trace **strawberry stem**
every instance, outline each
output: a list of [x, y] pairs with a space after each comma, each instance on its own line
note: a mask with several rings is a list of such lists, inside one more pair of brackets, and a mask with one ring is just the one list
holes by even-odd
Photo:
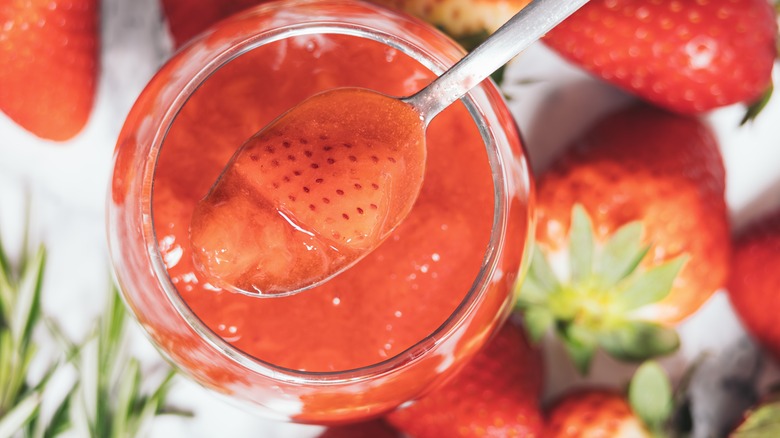
[[745, 114], [740, 122], [740, 126], [742, 126], [749, 122], [753, 122], [760, 113], [767, 105], [770, 100], [773, 93], [774, 88], [772, 83], [770, 83], [766, 91], [755, 101], [749, 105]]

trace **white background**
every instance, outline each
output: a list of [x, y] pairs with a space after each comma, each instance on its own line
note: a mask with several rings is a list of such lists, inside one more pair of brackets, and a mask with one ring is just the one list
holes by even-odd
[[[44, 288], [43, 312], [58, 321], [73, 339], [83, 339], [104, 303], [110, 278], [104, 226], [104, 206], [114, 144], [125, 115], [140, 91], [172, 50], [157, 0], [103, 0], [101, 71], [95, 108], [87, 127], [79, 136], [65, 143], [48, 142], [31, 135], [0, 114], [0, 230], [6, 246], [14, 255], [20, 244], [25, 198], [32, 199], [32, 233], [35, 239], [46, 243], [50, 253]], [[630, 101], [629, 97], [571, 67], [538, 43], [511, 65], [503, 87], [526, 141], [534, 169], [543, 169], [568, 143], [601, 115]], [[680, 352], [662, 362], [675, 380], [704, 352], [708, 354], [691, 387], [698, 437], [717, 433], [750, 399], [743, 386], [762, 388], [780, 379], [777, 367], [765, 359], [745, 335], [723, 292], [719, 292], [694, 316], [680, 327], [683, 343]], [[744, 109], [738, 106], [723, 109], [706, 116], [719, 137], [727, 171], [727, 200], [735, 230], [780, 204], [780, 98], [776, 98], [753, 125], [737, 128]], [[162, 418], [153, 423], [152, 435], [162, 437], [304, 437], [317, 435], [318, 427], [272, 423], [237, 409], [190, 382], [178, 379], [169, 398], [173, 405], [195, 411], [194, 419]], [[573, 385], [583, 383], [555, 343], [547, 348], [548, 398]], [[633, 368], [599, 355], [588, 381], [621, 386], [629, 379]], [[152, 374], [160, 369], [160, 359], [134, 326], [131, 346]]]

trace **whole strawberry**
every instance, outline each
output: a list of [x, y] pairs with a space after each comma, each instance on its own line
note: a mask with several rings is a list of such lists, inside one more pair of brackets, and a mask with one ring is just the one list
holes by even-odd
[[[676, 334], [670, 327], [693, 313], [726, 282], [730, 250], [729, 230], [724, 196], [725, 172], [717, 144], [710, 130], [699, 121], [646, 106], [638, 106], [609, 115], [589, 131], [549, 170], [538, 180], [537, 235], [538, 246], [529, 272], [520, 292], [518, 305], [524, 312], [533, 338], [538, 339], [552, 327], [560, 335], [580, 371], [587, 372], [593, 352], [600, 346], [618, 359], [638, 361], [671, 352], [679, 346]], [[547, 257], [562, 263], [554, 270]]]
[[401, 438], [400, 433], [392, 428], [385, 422], [381, 420], [374, 420], [363, 422], [329, 427], [316, 438]]
[[576, 390], [565, 395], [554, 404], [548, 415], [548, 420], [545, 436], [551, 438], [647, 438], [654, 436], [669, 436], [663, 433], [667, 428], [673, 409], [673, 393], [665, 373], [656, 363], [648, 362], [638, 369], [629, 387], [628, 398], [619, 392], [607, 389], [587, 388]]
[[528, 4], [531, 0], [470, 0], [466, 2], [455, 0], [370, 0], [373, 2], [400, 9], [419, 17], [442, 29], [446, 32], [466, 45], [464, 39], [469, 37], [483, 39], [496, 30], [515, 14]]
[[780, 209], [752, 225], [736, 239], [732, 269], [728, 289], [731, 302], [746, 328], [761, 345], [772, 354], [776, 360], [780, 361], [780, 328], [777, 317], [780, 306], [780, 252]]
[[570, 393], [557, 402], [549, 417], [546, 437], [551, 438], [565, 437], [570, 438], [606, 438], [629, 437], [634, 438], [651, 436], [645, 425], [634, 413], [625, 397], [616, 391], [601, 389], [585, 389]]
[[[442, 29], [468, 47], [480, 42], [530, 2], [530, 0], [470, 0], [466, 2], [455, 0], [370, 0], [371, 2], [404, 11], [421, 18]], [[244, 9], [269, 1], [270, 0], [162, 0], [162, 5], [167, 19], [168, 25], [176, 47], [180, 47], [193, 37], [219, 21]]]
[[506, 324], [492, 341], [449, 383], [419, 400], [410, 406], [391, 413], [388, 417], [390, 423], [413, 438], [470, 437], [542, 437], [543, 421], [539, 403], [543, 381], [543, 367], [540, 351], [530, 346], [521, 329], [510, 322]]
[[564, 57], [594, 74], [659, 106], [681, 113], [697, 113], [733, 103], [757, 101], [770, 87], [773, 64], [776, 54], [777, 25], [774, 11], [768, 0], [662, 0], [653, 2], [633, 0], [592, 0], [549, 34], [544, 42]]
[[212, 25], [225, 18], [240, 11], [268, 0], [162, 0], [162, 5], [175, 46], [180, 47], [192, 38]]
[[61, 141], [72, 138], [85, 126], [93, 105], [98, 69], [98, 0], [7, 0], [0, 3], [0, 83], [0, 110], [17, 123], [34, 134], [45, 139]]

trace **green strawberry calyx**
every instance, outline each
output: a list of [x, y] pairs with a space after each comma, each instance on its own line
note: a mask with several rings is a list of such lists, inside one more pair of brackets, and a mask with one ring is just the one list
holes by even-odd
[[631, 222], [618, 229], [602, 244], [596, 241], [591, 219], [582, 205], [574, 205], [572, 212], [568, 251], [568, 272], [557, 276], [550, 262], [552, 255], [535, 246], [529, 271], [520, 289], [516, 306], [524, 315], [530, 337], [537, 342], [551, 329], [559, 335], [581, 374], [587, 374], [593, 356], [599, 347], [619, 360], [637, 362], [671, 353], [679, 347], [679, 337], [673, 329], [646, 319], [641, 314], [642, 308], [662, 300], [670, 293], [675, 278], [687, 260], [685, 255], [646, 269], [641, 264], [651, 247], [642, 240], [644, 227], [641, 222]]

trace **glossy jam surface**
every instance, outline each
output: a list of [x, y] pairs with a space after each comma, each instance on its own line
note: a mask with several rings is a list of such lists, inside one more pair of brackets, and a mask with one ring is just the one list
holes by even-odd
[[489, 242], [494, 210], [493, 180], [484, 144], [473, 121], [462, 104], [455, 105], [438, 116], [427, 129], [427, 156], [423, 187], [410, 214], [379, 247], [352, 267], [318, 287], [290, 297], [259, 299], [218, 289], [195, 270], [189, 239], [190, 221], [197, 203], [205, 196], [240, 144], [289, 108], [323, 90], [347, 86], [363, 87], [394, 96], [409, 95], [431, 81], [432, 73], [402, 53], [372, 41], [349, 36], [319, 35], [295, 37], [258, 48], [226, 64], [194, 93], [175, 120], [163, 144], [157, 165], [152, 196], [155, 233], [170, 276], [188, 306], [212, 331], [248, 354], [277, 366], [306, 371], [333, 371], [353, 369], [377, 363], [399, 354], [434, 332], [457, 308], [477, 277]]
[[224, 289], [250, 294], [287, 295], [316, 285], [341, 272], [376, 248], [411, 211], [422, 184], [425, 165], [425, 144], [423, 120], [415, 108], [398, 99], [361, 88], [340, 88], [317, 94], [294, 107], [246, 141], [238, 150], [206, 197], [198, 203], [192, 218], [190, 234], [196, 265], [210, 282]]

